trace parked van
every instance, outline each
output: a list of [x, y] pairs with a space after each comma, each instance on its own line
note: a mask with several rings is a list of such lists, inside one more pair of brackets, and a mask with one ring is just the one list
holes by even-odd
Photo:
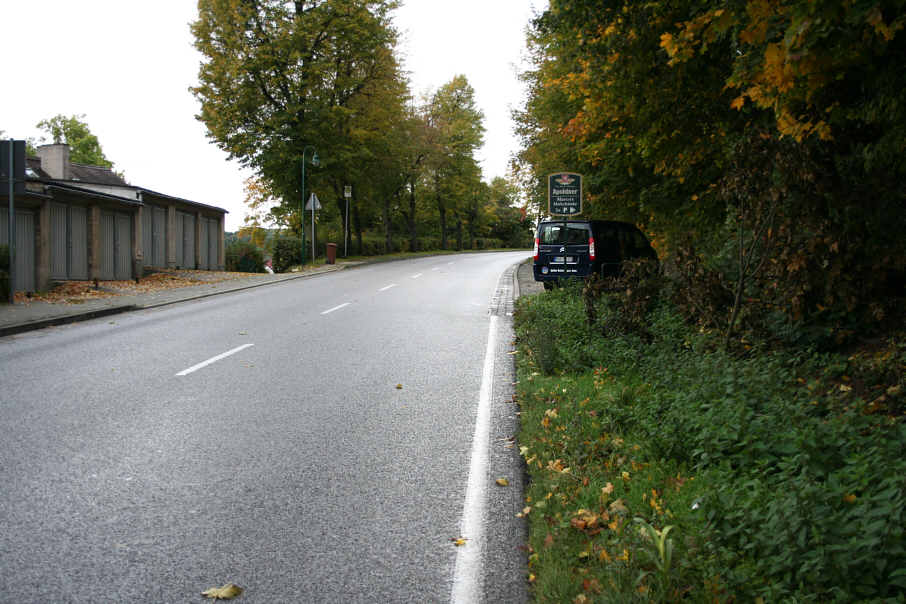
[[646, 237], [633, 225], [625, 222], [590, 220], [551, 220], [540, 223], [535, 237], [533, 267], [535, 280], [543, 282], [546, 289], [551, 288], [555, 282], [564, 277], [586, 277], [596, 274], [606, 277], [618, 276], [623, 260], [638, 258], [649, 258], [657, 260], [657, 256]]

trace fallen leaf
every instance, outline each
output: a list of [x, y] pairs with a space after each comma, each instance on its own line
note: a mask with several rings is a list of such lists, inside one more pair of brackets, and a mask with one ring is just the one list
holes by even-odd
[[508, 479], [504, 478], [499, 478], [496, 480], [496, 484], [504, 487], [509, 485]]
[[238, 596], [243, 592], [242, 588], [232, 583], [228, 583], [221, 587], [214, 587], [202, 592], [202, 595], [209, 598], [217, 600], [225, 600], [232, 599]]
[[468, 539], [460, 537], [458, 538], [451, 538], [451, 542], [456, 546], [459, 547], [465, 545], [467, 540]]
[[552, 534], [550, 533], [549, 532], [544, 540], [544, 546], [546, 547], [550, 547], [554, 542], [554, 538]]
[[238, 332], [238, 335], [247, 335], [247, 332], [245, 331], [242, 331]]
[[612, 493], [614, 489], [614, 485], [610, 482], [608, 482], [605, 487], [602, 488], [602, 494], [608, 495]]
[[850, 503], [851, 504], [856, 502], [857, 498], [858, 497], [854, 494], [848, 494], [843, 497], [843, 498], [846, 503]]
[[394, 387], [397, 389], [401, 389], [403, 388], [402, 384], [399, 384], [399, 383]]

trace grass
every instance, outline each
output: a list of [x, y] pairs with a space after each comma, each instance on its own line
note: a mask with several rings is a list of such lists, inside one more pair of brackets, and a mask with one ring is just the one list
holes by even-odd
[[737, 357], [716, 347], [710, 335], [691, 331], [666, 304], [658, 304], [647, 318], [646, 337], [615, 332], [614, 304], [602, 302], [595, 325], [587, 325], [580, 289], [574, 286], [519, 299], [516, 310], [518, 395], [521, 412], [520, 446], [530, 478], [523, 512], [529, 523], [529, 579], [537, 602], [675, 602], [795, 601], [800, 602], [904, 601], [906, 594], [906, 430], [903, 420], [903, 395], [906, 343], [896, 336], [862, 351], [820, 355], [808, 350], [756, 351]]

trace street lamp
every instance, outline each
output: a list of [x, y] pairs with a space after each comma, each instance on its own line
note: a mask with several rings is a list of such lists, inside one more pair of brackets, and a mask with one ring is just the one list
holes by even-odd
[[320, 164], [317, 152], [313, 145], [307, 145], [303, 148], [301, 173], [302, 179], [302, 186], [301, 188], [302, 196], [300, 208], [300, 222], [301, 244], [301, 262], [304, 266], [305, 250], [304, 227], [305, 186], [305, 155], [308, 150], [311, 149], [313, 153], [310, 159], [312, 165], [316, 167]]

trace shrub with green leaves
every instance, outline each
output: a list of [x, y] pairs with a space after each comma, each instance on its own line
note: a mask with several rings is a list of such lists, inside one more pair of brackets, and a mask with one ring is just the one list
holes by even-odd
[[274, 272], [279, 273], [287, 272], [291, 267], [301, 264], [301, 241], [298, 237], [282, 236], [275, 239], [273, 244], [272, 265]]
[[225, 267], [227, 271], [258, 273], [264, 273], [264, 262], [263, 251], [251, 242], [240, 240], [235, 240], [227, 245], [225, 252]]
[[[519, 347], [519, 397], [523, 427], [519, 439], [530, 473], [531, 567], [539, 601], [629, 601], [641, 599], [699, 601], [900, 601], [906, 597], [906, 426], [901, 410], [906, 346], [895, 339], [869, 356], [820, 354], [801, 349], [726, 351], [707, 334], [689, 327], [664, 295], [646, 309], [644, 338], [639, 336], [635, 317], [627, 324], [625, 293], [605, 294], [595, 303], [593, 324], [588, 325], [587, 300], [577, 287], [566, 287], [518, 300], [515, 318]], [[629, 329], [606, 329], [614, 323]]]

